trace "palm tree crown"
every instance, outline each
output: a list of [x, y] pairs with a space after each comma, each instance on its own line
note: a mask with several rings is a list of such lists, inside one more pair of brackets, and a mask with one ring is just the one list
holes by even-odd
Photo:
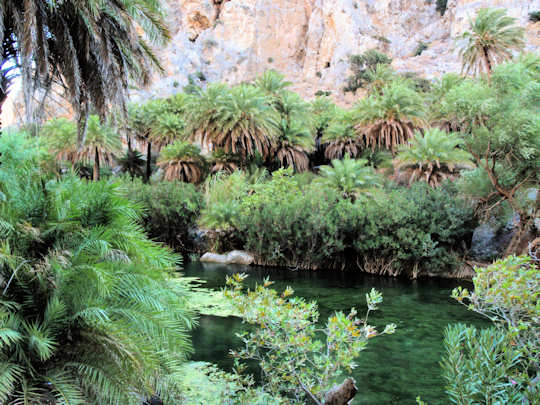
[[231, 88], [221, 85], [210, 85], [206, 91], [194, 98], [190, 104], [188, 115], [189, 128], [188, 132], [192, 138], [198, 140], [215, 148], [223, 149], [225, 153], [237, 154], [246, 159], [259, 153], [264, 159], [270, 156], [278, 133], [278, 115], [271, 105], [271, 98], [265, 94], [258, 88], [251, 85], [244, 84]]
[[373, 94], [361, 100], [355, 109], [358, 115], [358, 123], [354, 128], [366, 147], [377, 148], [385, 147], [394, 153], [397, 146], [407, 143], [413, 136], [414, 130], [425, 127], [424, 112], [425, 108], [421, 96], [404, 81], [393, 81], [381, 88], [380, 93]]
[[311, 134], [309, 127], [300, 121], [288, 121], [283, 119], [281, 124], [279, 137], [277, 143], [276, 156], [282, 167], [291, 167], [297, 172], [303, 172], [309, 169], [309, 160], [308, 153], [312, 152], [314, 148], [314, 140]]
[[330, 122], [321, 139], [321, 143], [325, 145], [325, 157], [328, 159], [340, 159], [347, 155], [353, 158], [357, 157], [361, 151], [361, 145], [358, 136], [355, 131], [354, 127], [356, 120], [355, 113], [351, 111], [339, 109], [335, 109], [335, 116]]
[[416, 132], [410, 146], [403, 146], [397, 156], [396, 160], [398, 168], [403, 169], [407, 169], [410, 173], [410, 183], [416, 179], [426, 181], [430, 186], [435, 187], [441, 184], [443, 180], [457, 175], [458, 168], [473, 167], [472, 157], [468, 152], [458, 147], [462, 144], [462, 140], [455, 134], [449, 134], [437, 128], [429, 128], [423, 135], [419, 132]]
[[87, 135], [81, 148], [77, 148], [77, 137], [76, 124], [64, 118], [60, 118], [51, 120], [45, 124], [41, 134], [46, 137], [51, 149], [57, 158], [71, 162], [73, 164], [77, 163], [90, 164], [94, 164], [94, 180], [98, 180], [100, 167], [103, 165], [111, 166], [115, 158], [120, 152], [122, 147], [119, 133], [109, 126], [105, 124], [101, 124], [98, 116], [92, 114], [88, 120], [88, 124]]
[[495, 64], [505, 60], [511, 59], [513, 50], [518, 51], [522, 49], [524, 45], [524, 28], [515, 25], [516, 19], [506, 15], [506, 9], [494, 9], [484, 8], [479, 10], [475, 20], [470, 22], [470, 31], [466, 31], [459, 37], [465, 42], [460, 52], [463, 62], [463, 71], [468, 72], [485, 71], [490, 74]]
[[0, 247], [0, 287], [3, 291], [0, 315], [0, 360], [2, 367], [0, 378], [0, 402], [14, 404], [117, 404], [136, 405], [158, 393], [166, 403], [180, 403], [179, 385], [175, 380], [190, 349], [188, 332], [193, 322], [185, 301], [187, 293], [177, 280], [169, 279], [168, 272], [175, 268], [180, 259], [165, 248], [147, 239], [138, 223], [139, 213], [112, 182], [86, 182], [72, 176], [56, 180], [43, 176], [42, 172], [28, 161], [9, 162], [3, 157], [3, 168], [0, 172], [0, 185], [4, 198], [0, 203], [0, 216], [2, 220], [2, 243]]
[[170, 181], [176, 179], [183, 181], [196, 183], [202, 180], [206, 163], [200, 153], [200, 148], [188, 142], [178, 140], [167, 146], [162, 150], [157, 162], [158, 166], [164, 169], [164, 179]]
[[331, 166], [322, 166], [320, 170], [322, 176], [321, 181], [327, 185], [341, 192], [344, 197], [354, 199], [360, 192], [364, 192], [381, 185], [381, 181], [379, 177], [372, 167], [366, 166], [367, 161], [363, 159], [354, 160], [346, 156], [343, 160], [335, 159], [331, 161]]

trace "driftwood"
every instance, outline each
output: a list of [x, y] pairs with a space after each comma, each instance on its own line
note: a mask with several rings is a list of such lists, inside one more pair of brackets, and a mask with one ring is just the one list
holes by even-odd
[[355, 384], [355, 380], [349, 376], [342, 384], [335, 386], [326, 393], [324, 400], [324, 405], [345, 405], [349, 404], [356, 394], [358, 390]]

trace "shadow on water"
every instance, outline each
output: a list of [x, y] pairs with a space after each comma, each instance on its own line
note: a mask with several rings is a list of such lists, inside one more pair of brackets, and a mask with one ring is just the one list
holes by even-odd
[[[370, 315], [370, 323], [381, 328], [387, 323], [395, 323], [398, 329], [394, 335], [384, 336], [371, 340], [358, 361], [358, 367], [353, 374], [360, 391], [353, 405], [416, 404], [415, 398], [419, 396], [431, 405], [449, 403], [444, 393], [444, 382], [441, 376], [439, 362], [443, 353], [443, 332], [446, 325], [459, 322], [484, 326], [488, 323], [449, 298], [452, 288], [468, 282], [442, 279], [410, 280], [376, 276], [355, 272], [323, 271], [294, 271], [285, 269], [192, 263], [187, 266], [184, 272], [187, 276], [195, 276], [207, 281], [207, 288], [221, 289], [225, 283], [225, 276], [240, 272], [249, 273], [247, 284], [251, 286], [267, 277], [276, 283], [272, 286], [280, 292], [289, 284], [300, 297], [317, 300], [322, 321], [335, 311], [347, 311], [354, 305], [361, 315], [365, 310], [365, 294], [373, 287], [382, 292], [384, 301], [379, 310]], [[233, 363], [228, 354], [230, 348], [238, 347], [240, 341], [234, 334], [246, 329], [238, 318], [205, 316], [200, 319], [200, 326], [193, 332], [194, 360], [213, 362], [226, 370], [231, 369]]]

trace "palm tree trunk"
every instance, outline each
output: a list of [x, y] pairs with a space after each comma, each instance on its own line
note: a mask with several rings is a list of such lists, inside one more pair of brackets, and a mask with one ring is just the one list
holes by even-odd
[[483, 55], [485, 63], [486, 63], [487, 71], [488, 76], [491, 76], [492, 69], [492, 65], [491, 60], [489, 56], [488, 49], [487, 47], [483, 47]]
[[100, 176], [100, 166], [99, 151], [97, 145], [95, 148], [95, 158], [93, 170], [93, 179], [94, 181], [98, 181]]
[[148, 182], [150, 178], [151, 172], [151, 144], [149, 140], [147, 143], [147, 154], [146, 171], [145, 182]]

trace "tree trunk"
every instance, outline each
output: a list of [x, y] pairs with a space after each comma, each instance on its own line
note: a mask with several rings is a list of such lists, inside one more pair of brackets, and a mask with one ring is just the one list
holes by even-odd
[[100, 166], [99, 151], [97, 145], [95, 148], [95, 157], [93, 171], [93, 179], [94, 181], [98, 181], [100, 176]]
[[147, 154], [146, 171], [145, 182], [149, 182], [151, 174], [151, 144], [149, 140], [147, 143]]
[[341, 384], [335, 386], [331, 389], [325, 394], [324, 403], [326, 405], [345, 405], [349, 404], [356, 394], [358, 390], [355, 384], [355, 380], [349, 377]]
[[488, 49], [487, 47], [483, 47], [483, 54], [484, 60], [486, 64], [487, 72], [488, 76], [491, 76], [492, 68], [493, 67], [489, 56]]

